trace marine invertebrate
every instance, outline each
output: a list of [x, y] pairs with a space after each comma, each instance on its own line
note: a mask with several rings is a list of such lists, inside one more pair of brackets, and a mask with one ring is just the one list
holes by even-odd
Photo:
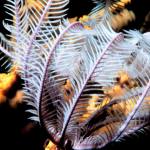
[[[149, 39], [145, 34], [143, 35], [136, 31], [129, 31], [127, 34], [115, 32], [112, 28], [109, 21], [111, 16], [110, 9], [112, 5], [110, 0], [106, 0], [106, 4], [100, 3], [100, 5], [93, 10], [91, 14], [95, 13], [105, 6], [104, 15], [96, 20], [88, 20], [84, 23], [78, 22], [71, 23], [64, 18], [66, 10], [65, 8], [70, 0], [40, 0], [42, 7], [36, 10], [33, 6], [29, 9], [23, 9], [24, 5], [24, 0], [8, 0], [7, 8], [15, 18], [12, 24], [5, 24], [5, 26], [11, 33], [11, 37], [15, 40], [7, 41], [8, 46], [0, 48], [2, 52], [12, 58], [12, 62], [18, 66], [18, 72], [24, 81], [24, 99], [28, 104], [32, 106], [28, 111], [34, 115], [30, 119], [40, 122], [46, 129], [49, 134], [51, 140], [58, 148], [67, 149], [88, 149], [101, 148], [111, 142], [116, 141], [142, 127], [149, 122], [149, 100], [150, 74], [149, 70], [150, 58], [149, 49], [150, 51]], [[11, 47], [13, 52], [6, 50], [7, 47]], [[90, 30], [83, 26], [87, 25], [91, 26]]]
[[12, 72], [5, 74], [7, 73], [4, 73], [0, 74], [0, 103], [2, 103], [6, 101], [7, 95], [9, 95], [9, 91], [11, 90], [15, 83], [17, 79], [17, 74], [14, 68], [13, 70], [10, 71]]

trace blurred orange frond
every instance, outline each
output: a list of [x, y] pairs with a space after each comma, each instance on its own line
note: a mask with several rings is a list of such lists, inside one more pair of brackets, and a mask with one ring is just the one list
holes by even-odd
[[22, 103], [23, 95], [23, 91], [22, 90], [18, 90], [16, 93], [15, 97], [11, 99], [10, 104], [10, 105], [12, 108], [16, 108], [18, 104]]
[[15, 71], [13, 71], [7, 74], [4, 73], [0, 74], [0, 103], [5, 101], [6, 99], [7, 93], [8, 93], [10, 89], [16, 81], [17, 79], [17, 75]]
[[40, 1], [38, 0], [26, 0], [27, 6], [29, 9], [34, 7], [38, 9], [42, 8], [44, 6], [42, 6]]
[[[56, 145], [49, 140], [47, 145], [46, 143], [44, 147], [45, 149], [46, 150], [57, 150]], [[46, 142], [47, 144], [47, 141]]]
[[114, 14], [111, 20], [111, 24], [113, 28], [114, 29], [119, 30], [123, 27], [127, 25], [129, 24], [127, 23], [134, 21], [135, 19], [135, 15], [133, 11], [130, 11], [126, 9], [122, 9], [124, 10], [119, 13], [115, 15]]
[[[14, 67], [12, 68], [10, 73], [1, 73], [0, 76], [0, 103], [2, 103], [6, 101], [8, 95], [10, 90], [12, 89], [18, 78], [16, 67]], [[21, 94], [19, 91], [16, 95], [16, 100], [14, 101], [19, 100], [20, 102], [19, 98], [21, 95]], [[14, 105], [13, 103], [12, 105]]]

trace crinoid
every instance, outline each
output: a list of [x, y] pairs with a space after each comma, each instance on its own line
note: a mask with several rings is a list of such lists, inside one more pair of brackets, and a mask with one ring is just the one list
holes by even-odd
[[[89, 19], [85, 22], [76, 22], [70, 23], [65, 17], [66, 7], [70, 0], [40, 0], [36, 7], [28, 7], [26, 1], [20, 0], [7, 0], [8, 4], [6, 4], [7, 12], [13, 17], [3, 24], [7, 30], [11, 32], [11, 36], [10, 40], [5, 39], [1, 36], [1, 43], [0, 50], [12, 59], [12, 65], [17, 66], [19, 74], [24, 81], [23, 89], [24, 91], [24, 101], [31, 106], [27, 111], [32, 113], [31, 119], [39, 122], [48, 132], [50, 140], [60, 149], [90, 149], [101, 148], [113, 141], [117, 141], [126, 136], [133, 133], [148, 124], [150, 120], [150, 89], [150, 33], [141, 34], [139, 31], [128, 31], [124, 34], [115, 32], [110, 25], [111, 11], [117, 7], [122, 5], [115, 0], [98, 1], [97, 5], [89, 15]], [[95, 14], [104, 7], [103, 15], [95, 17]]]

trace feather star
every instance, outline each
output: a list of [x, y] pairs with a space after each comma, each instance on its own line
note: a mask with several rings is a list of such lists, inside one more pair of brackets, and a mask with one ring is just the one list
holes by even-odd
[[[116, 0], [109, 0], [103, 1], [97, 0], [93, 0], [97, 6], [93, 9], [89, 15], [89, 19], [85, 21], [70, 22], [65, 17], [69, 0], [40, 0], [38, 7], [32, 7], [27, 3], [30, 1], [18, 0], [7, 0], [8, 3], [6, 4], [7, 12], [13, 19], [8, 19], [4, 22], [4, 26], [10, 33], [11, 40], [6, 39], [1, 35], [1, 43], [0, 48], [1, 52], [10, 57], [12, 66], [17, 66], [17, 72], [24, 81], [23, 90], [23, 101], [31, 106], [27, 111], [33, 115], [29, 118], [40, 123], [48, 132], [50, 140], [55, 144], [58, 149], [90, 149], [101, 148], [114, 141], [119, 141], [125, 136], [131, 134], [140, 129], [150, 122], [150, 98], [149, 100], [150, 88], [150, 33], [143, 34], [137, 31], [130, 30], [125, 33], [113, 31], [110, 22], [112, 15], [111, 10], [115, 11], [116, 7], [123, 6]], [[103, 8], [104, 14], [101, 16], [93, 17]]]

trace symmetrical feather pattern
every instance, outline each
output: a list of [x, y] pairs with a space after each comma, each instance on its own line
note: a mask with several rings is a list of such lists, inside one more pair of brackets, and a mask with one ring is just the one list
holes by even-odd
[[97, 11], [103, 8], [105, 13], [95, 21], [91, 20], [87, 23], [92, 28], [87, 30], [81, 22], [70, 23], [67, 19], [64, 18], [69, 0], [40, 0], [36, 7], [29, 7], [27, 2], [23, 0], [8, 0], [6, 7], [13, 19], [8, 20], [4, 25], [7, 30], [11, 32], [10, 38], [12, 39], [8, 40], [1, 36], [1, 41], [0, 50], [12, 59], [13, 65], [18, 65], [18, 72], [24, 81], [24, 101], [31, 105], [27, 111], [32, 113], [31, 119], [40, 122], [45, 128], [49, 134], [50, 140], [56, 144], [58, 148], [67, 149], [90, 149], [101, 148], [113, 141], [118, 141], [123, 137], [133, 133], [150, 122], [150, 90], [150, 41], [149, 34], [142, 34], [137, 31], [126, 31], [126, 33], [118, 33], [112, 29], [110, 22], [111, 14], [111, 8], [115, 7], [116, 0], [112, 1], [108, 0], [99, 2], [95, 9], [91, 11], [91, 16], [96, 15]]

